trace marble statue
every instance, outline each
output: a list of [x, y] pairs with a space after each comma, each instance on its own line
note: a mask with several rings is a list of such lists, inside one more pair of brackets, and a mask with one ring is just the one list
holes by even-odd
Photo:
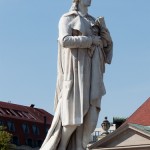
[[106, 93], [105, 88], [103, 81], [103, 75], [105, 71], [105, 65], [106, 63], [110, 64], [112, 57], [112, 49], [113, 43], [109, 32], [105, 24], [104, 18], [100, 17], [96, 19], [88, 14], [88, 8], [91, 4], [91, 0], [73, 0], [72, 7], [71, 5], [70, 11], [62, 16], [59, 22], [58, 52], [58, 69], [56, 90], [55, 99], [55, 112], [54, 119], [40, 150], [85, 150], [89, 142], [91, 134], [94, 130], [96, 126], [100, 110], [101, 100], [102, 96]]

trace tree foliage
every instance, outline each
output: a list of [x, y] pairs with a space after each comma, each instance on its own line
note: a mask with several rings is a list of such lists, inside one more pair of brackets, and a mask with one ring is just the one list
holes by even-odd
[[11, 146], [12, 146], [11, 143], [12, 138], [12, 134], [11, 134], [6, 131], [6, 127], [0, 126], [0, 150], [10, 150]]
[[113, 117], [113, 124], [116, 124], [116, 129], [120, 127], [126, 120], [128, 118], [120, 117]]

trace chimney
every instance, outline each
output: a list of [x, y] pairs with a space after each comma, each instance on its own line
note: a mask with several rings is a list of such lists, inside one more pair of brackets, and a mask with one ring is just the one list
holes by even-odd
[[33, 107], [36, 105], [32, 104], [30, 106], [31, 108], [35, 108]]

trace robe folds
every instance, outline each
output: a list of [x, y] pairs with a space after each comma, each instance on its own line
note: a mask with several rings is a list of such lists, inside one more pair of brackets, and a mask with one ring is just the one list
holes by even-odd
[[[92, 44], [93, 35], [101, 36], [99, 31], [100, 29], [95, 23], [95, 18], [87, 14], [85, 17], [80, 16], [77, 11], [73, 11], [63, 15], [60, 20], [59, 25], [58, 50], [58, 64], [57, 81], [55, 99], [55, 113], [53, 121], [45, 140], [40, 150], [56, 150], [59, 142], [61, 138], [61, 134], [62, 126], [76, 125], [79, 126], [72, 136], [69, 142], [68, 150], [77, 150], [74, 146], [70, 146], [77, 141], [77, 136], [83, 146], [81, 147], [87, 147], [89, 136], [87, 140], [87, 138], [93, 131], [96, 126], [97, 120], [91, 119], [94, 118], [94, 114], [91, 113], [90, 108], [95, 107], [100, 110], [101, 97], [106, 93], [105, 88], [103, 81], [103, 75], [105, 71], [105, 63], [111, 63], [112, 55], [112, 43], [108, 29], [103, 29], [103, 38], [109, 43], [109, 47], [107, 50], [107, 44], [104, 49], [102, 46], [96, 46]], [[85, 124], [90, 124], [91, 121], [91, 127], [86, 126]], [[99, 114], [99, 111], [95, 113]], [[80, 132], [80, 136], [78, 133]]]

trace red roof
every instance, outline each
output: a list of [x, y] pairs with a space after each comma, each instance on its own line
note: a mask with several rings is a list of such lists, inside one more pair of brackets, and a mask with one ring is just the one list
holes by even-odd
[[137, 124], [145, 126], [150, 126], [150, 98], [138, 108], [126, 121], [125, 123], [130, 123]]
[[42, 109], [26, 106], [15, 104], [4, 102], [0, 101], [0, 116], [11, 118], [24, 120], [37, 122], [39, 123], [43, 123], [44, 121], [44, 116], [46, 117], [47, 123], [47, 124], [51, 124], [53, 117], [53, 115], [52, 115], [46, 111]]

